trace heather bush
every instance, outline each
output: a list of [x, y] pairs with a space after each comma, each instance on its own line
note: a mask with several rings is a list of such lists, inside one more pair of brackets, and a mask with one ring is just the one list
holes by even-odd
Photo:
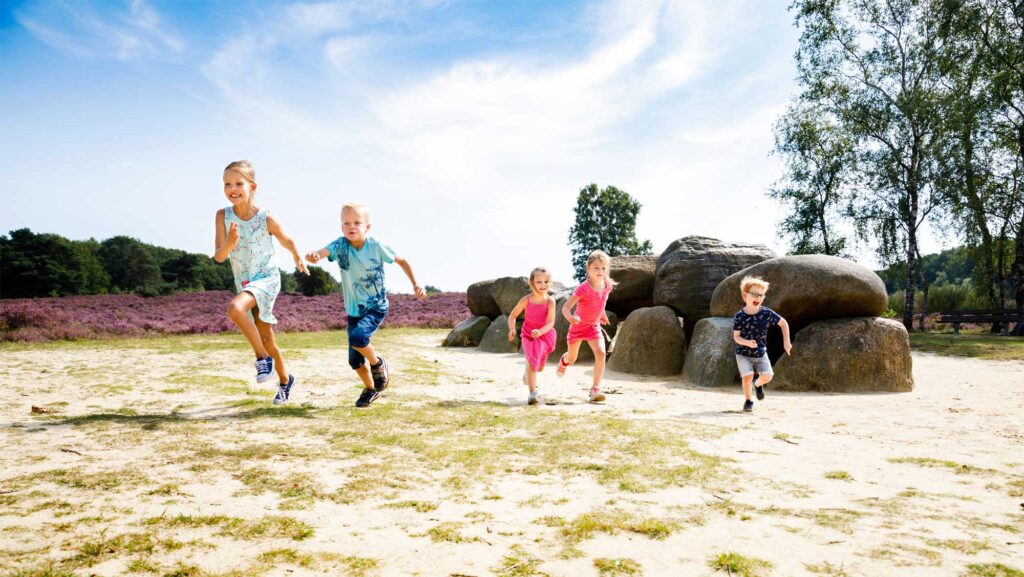
[[[226, 316], [226, 306], [234, 294], [229, 291], [207, 291], [148, 298], [132, 295], [103, 295], [50, 298], [0, 300], [0, 341], [20, 341], [33, 342], [59, 340], [194, 334], [213, 334], [238, 330]], [[391, 309], [383, 327], [450, 328], [469, 315], [465, 293], [446, 292], [431, 295], [423, 301], [416, 300], [412, 295], [390, 294]], [[347, 318], [340, 293], [310, 297], [285, 293], [278, 296], [274, 312], [279, 321], [277, 331], [294, 332], [337, 330], [346, 327]]]

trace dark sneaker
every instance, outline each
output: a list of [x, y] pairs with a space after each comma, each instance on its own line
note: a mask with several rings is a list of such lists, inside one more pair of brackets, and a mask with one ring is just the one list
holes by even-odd
[[264, 383], [272, 378], [273, 378], [274, 368], [274, 364], [273, 357], [268, 357], [256, 360], [255, 362], [257, 373], [257, 378], [256, 376], [257, 383]]
[[361, 408], [367, 407], [380, 396], [380, 392], [374, 388], [364, 388], [361, 393], [355, 404], [356, 407]]
[[762, 401], [765, 397], [765, 395], [763, 386], [759, 386], [756, 384], [759, 377], [756, 373], [752, 381], [754, 388], [757, 400]]
[[746, 400], [743, 407], [743, 411], [746, 412], [752, 412], [753, 408], [753, 401], [748, 399], [749, 400]]
[[281, 405], [289, 400], [290, 391], [295, 382], [294, 375], [289, 374], [288, 382], [279, 384], [279, 388], [277, 393], [273, 400], [273, 405]]
[[538, 393], [536, 390], [530, 392], [528, 398], [528, 405], [536, 405], [540, 402], [540, 398]]
[[388, 387], [390, 378], [386, 360], [382, 357], [378, 356], [378, 361], [377, 365], [372, 365], [371, 368], [372, 379], [374, 384], [374, 389], [379, 393], [381, 393]]
[[597, 403], [605, 401], [606, 397], [598, 388], [592, 388], [589, 395], [589, 401], [593, 403]]

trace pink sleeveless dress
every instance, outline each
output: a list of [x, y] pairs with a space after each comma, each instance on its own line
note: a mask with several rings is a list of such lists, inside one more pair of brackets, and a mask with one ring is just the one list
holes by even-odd
[[584, 340], [589, 341], [597, 340], [603, 351], [604, 341], [600, 327], [600, 319], [605, 309], [612, 287], [606, 283], [605, 289], [600, 292], [592, 288], [588, 282], [584, 282], [574, 291], [573, 296], [578, 297], [575, 313], [580, 319], [579, 323], [570, 326], [567, 337], [567, 343]]
[[547, 322], [549, 306], [546, 300], [543, 304], [533, 304], [528, 299], [525, 311], [524, 322], [521, 332], [522, 347], [528, 364], [536, 371], [541, 370], [546, 363], [548, 357], [554, 349], [556, 344], [556, 332], [553, 328], [536, 338], [530, 336], [532, 330], [542, 328]]

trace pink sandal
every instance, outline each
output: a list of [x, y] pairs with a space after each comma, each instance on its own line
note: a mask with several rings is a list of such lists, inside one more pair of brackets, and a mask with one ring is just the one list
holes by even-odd
[[557, 371], [557, 377], [564, 377], [567, 367], [569, 366], [566, 357], [568, 353], [564, 353], [561, 357], [558, 364]]

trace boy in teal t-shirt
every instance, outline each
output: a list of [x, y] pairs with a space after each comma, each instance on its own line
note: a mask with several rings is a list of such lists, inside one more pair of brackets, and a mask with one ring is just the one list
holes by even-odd
[[351, 203], [343, 206], [341, 213], [343, 235], [318, 251], [307, 253], [306, 260], [315, 264], [325, 257], [339, 264], [345, 306], [348, 317], [347, 327], [349, 350], [349, 364], [357, 373], [365, 386], [356, 403], [356, 407], [368, 407], [387, 388], [390, 379], [387, 362], [376, 354], [370, 340], [386, 316], [389, 307], [385, 285], [384, 264], [393, 262], [401, 267], [413, 285], [415, 296], [420, 299], [425, 298], [425, 290], [417, 283], [409, 262], [396, 255], [390, 247], [366, 235], [370, 229], [369, 210], [361, 204]]

